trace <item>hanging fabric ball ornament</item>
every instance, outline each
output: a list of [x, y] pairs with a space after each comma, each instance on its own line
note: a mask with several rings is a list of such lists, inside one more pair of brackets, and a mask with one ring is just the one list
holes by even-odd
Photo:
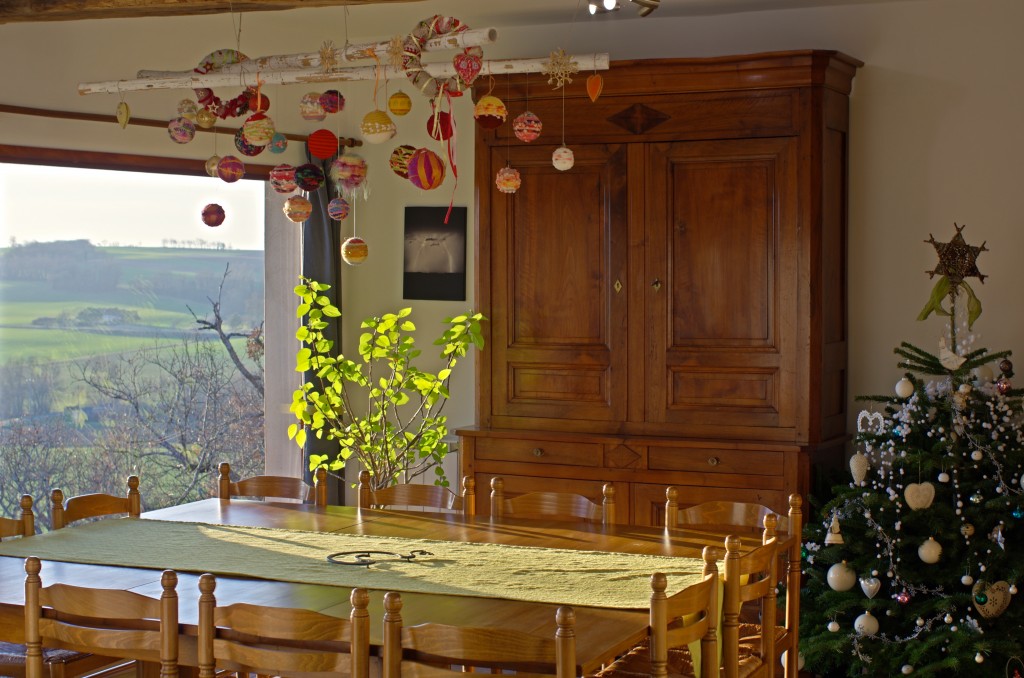
[[439, 141], [444, 141], [450, 139], [453, 133], [452, 119], [450, 113], [442, 111], [428, 117], [426, 127], [428, 135], [432, 138]]
[[402, 116], [406, 115], [411, 111], [412, 101], [409, 95], [400, 90], [390, 96], [388, 100], [388, 108], [391, 113], [397, 116]]
[[879, 629], [879, 624], [877, 619], [872, 615], [870, 611], [866, 611], [854, 620], [854, 630], [860, 635], [869, 636], [873, 636], [877, 634]]
[[303, 190], [308, 191], [316, 191], [323, 184], [324, 176], [322, 169], [318, 166], [312, 163], [308, 163], [295, 168], [295, 180], [298, 187]]
[[221, 158], [217, 155], [213, 155], [205, 161], [205, 170], [207, 174], [211, 177], [217, 177], [217, 168]]
[[904, 376], [895, 386], [895, 393], [900, 398], [909, 398], [914, 392], [914, 384]]
[[350, 265], [359, 265], [365, 262], [368, 257], [368, 247], [365, 241], [354, 236], [347, 239], [342, 243], [341, 250], [341, 255], [344, 262]]
[[328, 205], [328, 214], [333, 220], [341, 221], [348, 217], [350, 210], [350, 204], [343, 198], [339, 197], [331, 200]]
[[245, 170], [243, 162], [239, 158], [229, 155], [221, 158], [217, 166], [217, 176], [227, 183], [233, 183], [241, 179], [244, 175]]
[[283, 211], [287, 218], [296, 223], [300, 223], [308, 219], [312, 211], [312, 205], [309, 200], [301, 196], [296, 195], [291, 197], [286, 200], [283, 207]]
[[271, 169], [269, 173], [269, 178], [271, 186], [277, 193], [290, 193], [295, 191], [298, 187], [295, 180], [295, 168], [288, 164], [280, 164]]
[[246, 140], [243, 133], [243, 128], [239, 128], [234, 135], [234, 143], [237, 150], [245, 156], [252, 157], [259, 155], [265, 149], [265, 145], [255, 145]]
[[855, 572], [847, 564], [845, 560], [832, 565], [826, 573], [826, 579], [829, 587], [836, 591], [842, 592], [850, 590], [856, 585], [857, 579]]
[[251, 88], [246, 91], [248, 99], [249, 110], [258, 113], [265, 113], [270, 108], [270, 100], [262, 91], [255, 88]]
[[288, 140], [285, 134], [278, 132], [273, 135], [266, 148], [272, 153], [277, 154], [283, 153], [287, 148], [288, 144]]
[[179, 103], [177, 109], [178, 114], [180, 117], [184, 117], [195, 122], [198, 114], [199, 108], [196, 102], [191, 99], [182, 99]]
[[840, 629], [840, 625], [834, 620], [827, 623], [827, 630], [833, 633], [837, 633]]
[[394, 149], [389, 160], [389, 167], [395, 174], [404, 179], [409, 179], [409, 161], [417, 149], [409, 145], [400, 145]]
[[343, 110], [345, 105], [345, 97], [337, 90], [331, 89], [322, 93], [319, 98], [319, 102], [322, 108], [325, 112], [330, 114], [337, 113]]
[[350, 192], [362, 185], [366, 178], [367, 172], [367, 165], [365, 160], [357, 154], [345, 153], [333, 161], [329, 171], [332, 180], [344, 190]]
[[366, 114], [361, 122], [360, 129], [361, 135], [364, 141], [371, 144], [378, 144], [383, 143], [391, 139], [397, 133], [397, 127], [385, 111], [377, 109]]
[[510, 167], [504, 167], [497, 172], [496, 181], [496, 186], [501, 193], [511, 194], [515, 193], [521, 186], [521, 177], [519, 171]]
[[196, 115], [196, 124], [200, 127], [207, 129], [211, 128], [215, 125], [217, 118], [213, 112], [205, 108], [201, 108]]
[[441, 185], [445, 176], [445, 165], [442, 159], [434, 152], [426, 148], [422, 148], [417, 150], [409, 160], [409, 179], [412, 184], [423, 190], [432, 190]]
[[207, 205], [202, 209], [201, 217], [204, 224], [210, 227], [218, 227], [224, 222], [226, 215], [224, 209], [218, 204], [212, 203]]
[[168, 134], [172, 141], [179, 144], [186, 144], [193, 140], [195, 133], [195, 126], [193, 122], [187, 118], [183, 117], [176, 117], [169, 122], [168, 127]]
[[265, 146], [273, 139], [275, 132], [275, 126], [273, 120], [264, 113], [258, 112], [251, 115], [242, 125], [242, 134], [247, 142], [255, 146]]
[[321, 121], [325, 119], [326, 113], [320, 101], [321, 93], [317, 92], [310, 92], [303, 96], [299, 104], [299, 111], [302, 118], [308, 121]]
[[555, 168], [560, 171], [566, 171], [570, 169], [574, 166], [574, 155], [572, 150], [565, 146], [560, 146], [553, 152], [552, 159], [552, 163]]
[[325, 129], [319, 129], [310, 134], [307, 140], [307, 148], [312, 156], [321, 159], [325, 160], [330, 158], [337, 154], [339, 149], [339, 142], [338, 138], [332, 131]]
[[930, 537], [918, 547], [918, 553], [919, 557], [925, 564], [934, 564], [939, 561], [942, 551], [942, 546], [932, 537]]
[[513, 121], [513, 131], [516, 137], [523, 142], [531, 142], [537, 139], [541, 134], [543, 125], [539, 117], [531, 111], [526, 111], [516, 117]]
[[474, 117], [479, 125], [486, 129], [493, 129], [499, 126], [506, 120], [508, 113], [506, 106], [500, 99], [492, 95], [483, 95], [474, 107]]

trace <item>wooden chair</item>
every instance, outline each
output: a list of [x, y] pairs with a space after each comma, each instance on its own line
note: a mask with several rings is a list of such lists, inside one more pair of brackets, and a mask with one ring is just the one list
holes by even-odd
[[5, 538], [18, 537], [29, 537], [35, 535], [35, 527], [33, 507], [33, 500], [31, 495], [22, 495], [20, 502], [21, 514], [19, 518], [9, 518], [0, 516], [0, 542]]
[[304, 480], [295, 477], [262, 475], [254, 476], [236, 481], [231, 481], [231, 470], [229, 462], [221, 462], [219, 466], [219, 500], [228, 501], [233, 497], [251, 497], [292, 499], [321, 506], [327, 506], [327, 470], [319, 466], [314, 473], [314, 484], [311, 488]]
[[126, 497], [120, 497], [99, 493], [75, 496], [66, 500], [61, 489], [54, 489], [51, 493], [52, 512], [51, 517], [51, 529], [60, 529], [74, 522], [85, 519], [112, 515], [125, 514], [133, 518], [139, 518], [141, 511], [141, 496], [139, 490], [139, 477], [132, 475], [127, 480], [128, 491]]
[[38, 558], [26, 558], [25, 602], [26, 678], [44, 678], [47, 666], [44, 646], [84, 653], [100, 651], [110, 657], [92, 657], [103, 664], [109, 664], [113, 658], [124, 654], [160, 664], [160, 678], [176, 678], [178, 674], [178, 603], [176, 591], [177, 577], [173, 571], [164, 571], [161, 580], [163, 590], [159, 599], [151, 598], [124, 590], [86, 588], [57, 583], [43, 588], [40, 575], [41, 564]]
[[504, 497], [504, 480], [500, 477], [493, 477], [491, 481], [490, 510], [492, 519], [508, 516], [531, 518], [574, 518], [606, 524], [615, 524], [615, 487], [609, 483], [602, 486], [603, 501], [599, 504], [582, 495], [569, 493], [551, 492], [531, 492], [508, 498]]
[[374, 490], [371, 485], [371, 477], [368, 471], [364, 470], [359, 473], [358, 500], [360, 508], [376, 508], [390, 506], [433, 508], [451, 511], [460, 511], [467, 515], [475, 515], [475, 479], [471, 476], [466, 476], [463, 480], [461, 496], [457, 495], [448, 488], [434, 485], [408, 484], [398, 484], [384, 489]]
[[766, 506], [752, 503], [716, 501], [699, 504], [682, 509], [678, 509], [678, 488], [669, 486], [666, 490], [665, 517], [665, 526], [672, 527], [693, 526], [697, 525], [720, 528], [741, 527], [753, 530], [760, 529], [768, 515], [776, 515], [778, 519], [776, 527], [783, 532], [787, 532], [787, 521]]
[[720, 658], [717, 628], [719, 620], [719, 571], [715, 560], [721, 555], [721, 548], [705, 547], [703, 554], [704, 563], [703, 580], [670, 597], [666, 596], [667, 579], [664, 574], [656, 573], [651, 577], [652, 592], [650, 614], [649, 639], [598, 673], [598, 678], [636, 678], [641, 675], [662, 678], [668, 675], [695, 677], [694, 663], [687, 645], [700, 641], [700, 678], [720, 678]]
[[218, 607], [214, 595], [216, 580], [212, 573], [200, 576], [199, 619], [197, 652], [200, 678], [212, 678], [221, 670], [291, 677], [339, 675], [351, 678], [367, 678], [369, 673], [369, 640], [368, 591], [360, 588], [353, 589], [350, 596], [352, 611], [348, 620], [326, 615], [306, 609], [270, 607], [241, 603]]
[[[741, 556], [741, 543], [739, 537], [732, 535], [726, 538], [725, 573], [723, 600], [722, 642], [723, 676], [727, 678], [773, 677], [777, 671], [778, 655], [776, 648], [777, 597], [776, 592], [779, 545], [777, 539], [773, 538], [747, 554]], [[743, 603], [759, 600], [761, 609], [761, 622], [756, 626], [757, 636], [741, 638], [740, 609]]]
[[577, 676], [575, 634], [575, 611], [569, 606], [560, 606], [556, 612], [556, 630], [553, 637], [541, 637], [521, 632], [499, 628], [464, 627], [427, 623], [403, 629], [401, 613], [402, 603], [400, 594], [388, 591], [384, 598], [383, 678], [452, 678], [465, 675], [465, 671], [494, 672], [515, 671], [518, 678], [534, 678], [540, 676], [554, 676], [558, 678], [572, 678]]

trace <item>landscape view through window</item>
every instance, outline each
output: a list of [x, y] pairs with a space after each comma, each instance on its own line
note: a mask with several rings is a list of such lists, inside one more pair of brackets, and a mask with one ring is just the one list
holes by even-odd
[[[244, 180], [231, 184], [205, 177], [0, 163], [0, 515], [15, 516], [22, 493], [34, 497], [38, 525], [49, 524], [49, 490], [60, 487], [67, 496], [95, 491], [123, 494], [127, 475], [140, 475], [144, 509], [210, 496], [220, 460], [244, 475], [263, 471], [264, 183]], [[219, 203], [227, 213], [223, 225], [212, 229], [200, 219], [204, 205]]]

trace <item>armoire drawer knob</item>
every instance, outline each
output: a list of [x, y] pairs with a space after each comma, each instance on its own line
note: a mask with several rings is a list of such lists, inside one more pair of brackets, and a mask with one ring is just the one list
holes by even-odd
[[539, 448], [533, 448], [532, 453], [535, 457], [541, 457], [544, 453], [543, 449], [538, 447]]
[[708, 458], [707, 463], [711, 466], [717, 466], [720, 462], [720, 461], [718, 457], [712, 457]]

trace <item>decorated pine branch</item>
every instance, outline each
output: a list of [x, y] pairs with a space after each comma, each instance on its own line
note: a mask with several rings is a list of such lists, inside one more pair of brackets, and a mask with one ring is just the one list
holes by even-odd
[[959, 227], [948, 244], [929, 239], [939, 255], [939, 265], [929, 274], [940, 277], [918, 319], [925, 320], [933, 314], [948, 319], [935, 354], [905, 341], [895, 350], [905, 374], [892, 394], [857, 398], [868, 406], [857, 419], [856, 451], [850, 459], [851, 482], [834, 488], [832, 496], [821, 499], [817, 520], [810, 520], [806, 534], [806, 599], [815, 603], [802, 605], [801, 648], [808, 670], [827, 676], [957, 675], [978, 676], [1011, 675], [1018, 657], [1024, 657], [1024, 607], [1016, 596], [1024, 571], [1024, 438], [1021, 390], [1013, 388], [1010, 352], [968, 348], [971, 330], [981, 314], [981, 302], [964, 279], [984, 277], [977, 268], [977, 256], [987, 248], [967, 245]]

